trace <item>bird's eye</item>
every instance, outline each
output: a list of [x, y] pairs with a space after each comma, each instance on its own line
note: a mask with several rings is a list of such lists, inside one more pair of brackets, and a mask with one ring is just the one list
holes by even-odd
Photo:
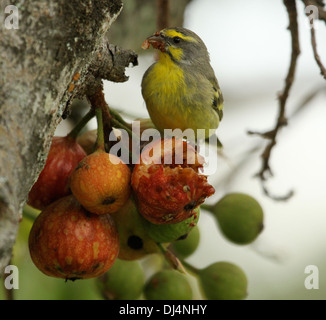
[[178, 43], [180, 43], [181, 39], [180, 37], [176, 36], [174, 37], [173, 38], [173, 42], [177, 44]]

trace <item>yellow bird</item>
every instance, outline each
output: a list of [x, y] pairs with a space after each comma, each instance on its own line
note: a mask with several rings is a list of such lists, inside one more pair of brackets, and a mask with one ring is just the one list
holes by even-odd
[[[175, 129], [179, 128], [183, 131], [189, 128], [195, 130], [195, 137], [198, 129], [217, 129], [223, 116], [223, 97], [213, 69], [210, 64], [209, 54], [204, 43], [198, 35], [188, 29], [180, 27], [164, 29], [147, 38], [142, 45], [142, 49], [148, 49], [150, 45], [159, 50], [159, 60], [150, 66], [143, 76], [141, 87], [144, 100], [151, 119], [156, 128], [162, 132], [166, 129]], [[214, 132], [206, 130], [205, 137], [207, 138]]]

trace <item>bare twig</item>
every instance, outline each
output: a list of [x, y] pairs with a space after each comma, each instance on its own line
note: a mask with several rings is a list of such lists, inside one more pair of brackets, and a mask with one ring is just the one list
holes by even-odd
[[[157, 31], [161, 30], [169, 26], [170, 22], [170, 4], [169, 0], [157, 0], [156, 5], [156, 25]], [[158, 52], [156, 50], [154, 54], [154, 59], [157, 61], [159, 58]]]
[[165, 28], [169, 26], [170, 22], [170, 5], [169, 0], [157, 0], [157, 30], [160, 30]]
[[286, 201], [290, 199], [294, 194], [294, 190], [289, 190], [286, 194], [282, 195], [278, 195], [272, 194], [264, 184], [264, 182], [262, 182], [262, 186], [264, 194], [270, 198], [276, 201]]
[[[275, 146], [277, 141], [276, 138], [281, 128], [287, 124], [287, 119], [285, 115], [287, 99], [288, 99], [289, 93], [293, 83], [295, 74], [297, 59], [300, 53], [299, 40], [297, 17], [297, 9], [295, 0], [283, 0], [285, 7], [286, 7], [289, 19], [289, 28], [291, 35], [291, 46], [292, 50], [290, 63], [283, 90], [278, 96], [279, 106], [279, 112], [276, 124], [273, 130], [261, 133], [257, 132], [249, 131], [248, 134], [257, 134], [262, 137], [268, 139], [269, 141], [261, 156], [262, 160], [262, 165], [261, 169], [257, 174], [263, 184], [265, 180], [266, 180], [266, 174], [272, 175], [272, 171], [270, 165], [270, 160], [273, 147]], [[263, 185], [264, 194], [276, 200], [286, 200], [294, 193], [291, 191], [285, 196], [273, 196], [268, 192], [267, 188]]]
[[324, 78], [326, 81], [326, 69], [322, 63], [322, 62], [317, 51], [317, 45], [315, 35], [315, 29], [312, 25], [311, 27], [311, 43], [314, 55], [314, 57], [320, 70], [321, 74]]

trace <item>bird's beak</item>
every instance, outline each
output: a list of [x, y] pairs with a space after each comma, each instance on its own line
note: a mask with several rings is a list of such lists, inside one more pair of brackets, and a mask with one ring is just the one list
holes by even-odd
[[144, 46], [148, 48], [150, 44], [154, 47], [153, 48], [160, 50], [161, 52], [165, 52], [165, 43], [164, 38], [159, 34], [161, 33], [157, 32], [155, 34], [149, 37], [144, 41], [143, 46]]

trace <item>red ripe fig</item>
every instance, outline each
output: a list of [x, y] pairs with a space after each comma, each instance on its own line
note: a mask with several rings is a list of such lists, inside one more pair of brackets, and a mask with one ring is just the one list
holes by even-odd
[[91, 214], [82, 207], [72, 195], [70, 195], [56, 201], [43, 210], [34, 222], [29, 237], [29, 248], [32, 259], [37, 268], [45, 274], [50, 276], [73, 280], [97, 277], [107, 271], [114, 264], [119, 252], [119, 236], [113, 219], [108, 215], [100, 215]]
[[132, 175], [131, 181], [139, 212], [149, 221], [156, 224], [168, 224], [180, 222], [194, 215], [194, 209], [204, 202], [206, 198], [214, 194], [215, 190], [207, 181], [207, 176], [200, 174], [199, 171], [202, 168], [204, 161], [203, 157], [199, 155], [193, 147], [184, 140], [171, 138], [167, 139], [158, 140], [146, 146], [142, 151], [139, 163], [135, 165]]
[[53, 137], [52, 143], [48, 155], [45, 166], [39, 176], [29, 193], [28, 200], [28, 204], [37, 209], [43, 210], [48, 205], [58, 199], [71, 193], [68, 184], [69, 176], [78, 164], [86, 155], [86, 153], [81, 146], [77, 143], [75, 138], [68, 135], [64, 137]]

